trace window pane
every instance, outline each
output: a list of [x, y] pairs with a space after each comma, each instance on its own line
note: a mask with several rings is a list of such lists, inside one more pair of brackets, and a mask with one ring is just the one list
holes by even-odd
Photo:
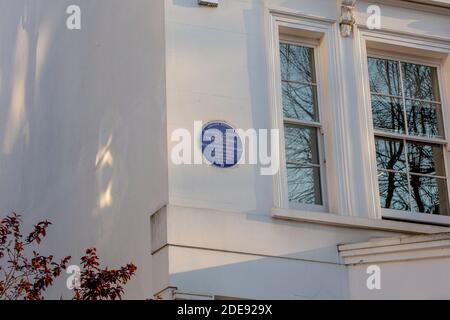
[[317, 99], [315, 86], [305, 85], [289, 82], [283, 82], [282, 86], [283, 92], [283, 110], [285, 118], [290, 118], [297, 119], [305, 121], [318, 121], [316, 109], [316, 103]]
[[376, 93], [388, 94], [390, 95], [401, 96], [401, 90], [400, 79], [399, 66], [398, 62], [390, 60], [381, 59], [373, 58], [368, 58], [369, 71], [369, 75], [371, 92]]
[[292, 126], [286, 124], [285, 129], [285, 138], [286, 158], [287, 162], [299, 164], [319, 164], [319, 157], [318, 146], [317, 129], [313, 128]]
[[408, 120], [408, 124], [409, 134], [414, 135], [430, 137], [434, 137], [443, 138], [443, 127], [442, 116], [440, 106], [441, 105], [429, 103], [416, 101], [412, 100], [406, 100], [406, 109]]
[[444, 162], [443, 147], [438, 145], [428, 145], [420, 143], [412, 142], [408, 144], [408, 154], [409, 168], [410, 172], [415, 173], [430, 175], [434, 175], [445, 176], [445, 167]]
[[436, 68], [421, 65], [406, 63], [402, 63], [403, 75], [404, 81], [405, 96], [407, 97], [432, 101], [440, 101], [439, 93], [439, 89], [437, 76], [437, 72]]
[[[375, 130], [432, 138], [444, 138], [444, 124], [440, 100], [437, 68], [410, 63], [406, 63], [384, 59], [369, 58], [368, 62], [374, 126]], [[375, 137], [376, 152], [379, 175], [380, 196], [383, 208], [424, 213], [443, 214], [450, 215], [449, 208], [444, 155], [444, 146], [410, 141], [406, 139], [396, 139]]]
[[400, 171], [406, 172], [407, 167], [406, 162], [405, 149], [403, 141], [398, 140], [384, 139], [376, 138], [375, 145], [376, 143], [376, 152], [378, 168], [381, 169]]
[[422, 213], [446, 215], [449, 215], [448, 202], [448, 195], [447, 191], [446, 180], [430, 177], [411, 175], [410, 178], [412, 198], [413, 200], [413, 211]]
[[378, 130], [400, 133], [405, 133], [404, 116], [403, 108], [402, 107], [402, 103], [400, 99], [380, 96], [372, 95], [372, 108], [374, 128]]
[[289, 201], [292, 203], [303, 204], [318, 205], [322, 205], [322, 197], [320, 185], [320, 169], [315, 167], [306, 167], [291, 165], [287, 165], [287, 171], [289, 195]]
[[281, 43], [280, 46], [281, 68], [282, 76], [282, 80], [297, 81], [311, 83], [315, 83], [314, 64], [314, 60], [313, 49], [296, 45], [289, 44], [285, 44]]
[[410, 211], [410, 203], [408, 183], [407, 174], [390, 172], [384, 171], [379, 171], [379, 183], [381, 204], [383, 208], [388, 209], [393, 209], [397, 210]]

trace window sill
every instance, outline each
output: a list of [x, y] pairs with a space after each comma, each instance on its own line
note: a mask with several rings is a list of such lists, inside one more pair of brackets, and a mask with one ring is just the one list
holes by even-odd
[[450, 228], [432, 225], [428, 225], [415, 223], [374, 219], [346, 216], [341, 216], [327, 213], [307, 212], [289, 209], [273, 208], [271, 212], [273, 218], [283, 220], [312, 223], [340, 227], [356, 228], [360, 229], [377, 230], [387, 231], [408, 234], [427, 234], [446, 233], [450, 232]]
[[419, 213], [407, 212], [392, 210], [383, 210], [382, 214], [383, 218], [391, 219], [396, 220], [401, 220], [419, 223], [428, 224], [441, 225], [446, 226], [450, 225], [450, 216], [437, 215], [423, 214]]

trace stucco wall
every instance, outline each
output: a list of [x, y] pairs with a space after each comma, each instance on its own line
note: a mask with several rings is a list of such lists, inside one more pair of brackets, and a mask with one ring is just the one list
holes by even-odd
[[[267, 26], [265, 19], [265, 9], [270, 8], [303, 16], [310, 16], [339, 23], [340, 7], [337, 1], [325, 0], [314, 1], [306, 0], [223, 0], [215, 9], [198, 7], [196, 0], [168, 0], [166, 10], [168, 117], [169, 135], [176, 129], [185, 128], [193, 132], [194, 121], [225, 120], [237, 128], [267, 129], [271, 127], [271, 106], [268, 100], [268, 79], [267, 64], [271, 63], [266, 56]], [[260, 175], [260, 167], [244, 164], [232, 170], [222, 170], [209, 166], [177, 166], [169, 163], [170, 197], [171, 204], [265, 214], [273, 204], [272, 177]], [[349, 179], [351, 194], [351, 206], [349, 215], [368, 217], [367, 207], [371, 205], [366, 184], [368, 155], [367, 145], [360, 135], [362, 124], [359, 117], [361, 110], [359, 83], [365, 79], [357, 72], [355, 63], [357, 50], [354, 38], [339, 37], [339, 51], [335, 61], [340, 64], [345, 100], [345, 129], [348, 134], [349, 144], [348, 166], [351, 172]], [[415, 35], [448, 39], [450, 27], [448, 16], [441, 14], [380, 4], [383, 30]], [[366, 9], [373, 3], [358, 1], [355, 13], [357, 24], [365, 26], [367, 17]], [[329, 106], [325, 105], [321, 108], [326, 112]], [[169, 150], [176, 143], [169, 143]]]
[[[71, 254], [75, 264], [86, 247], [97, 247], [104, 262], [112, 267], [132, 261], [138, 266], [138, 275], [128, 288], [128, 297], [151, 298], [149, 215], [167, 202], [167, 168], [166, 149], [163, 1], [131, 0], [0, 0], [0, 211], [2, 215], [12, 211], [22, 214], [27, 226], [41, 219], [48, 219], [53, 222], [43, 251], [56, 255]], [[82, 30], [69, 31], [66, 27], [66, 8], [73, 4], [80, 5]], [[64, 280], [49, 295], [56, 298], [67, 293]]]
[[382, 263], [378, 265], [381, 269], [381, 286], [380, 290], [368, 290], [366, 285], [368, 277], [367, 270], [368, 265], [360, 265], [349, 267], [349, 285], [352, 299], [378, 299], [382, 300], [389, 299], [403, 299], [407, 300], [414, 299], [437, 299], [448, 300], [450, 297], [450, 278], [447, 273], [450, 267], [450, 258], [441, 258], [413, 261], [403, 261], [388, 263]]
[[[178, 287], [181, 292], [251, 298], [286, 298], [290, 299], [349, 298], [347, 273], [337, 257], [337, 244], [370, 240], [375, 237], [385, 237], [393, 234], [369, 230], [326, 226], [295, 222], [276, 221], [270, 217], [270, 210], [274, 205], [273, 180], [271, 176], [261, 176], [258, 166], [242, 165], [232, 169], [223, 170], [208, 166], [179, 166], [169, 163], [169, 201], [171, 205], [167, 219], [167, 237], [155, 255], [160, 268], [154, 277], [160, 291], [168, 286]], [[267, 27], [269, 22], [264, 18], [267, 7], [302, 17], [309, 16], [339, 23], [340, 15], [340, 1], [324, 0], [221, 0], [217, 9], [199, 7], [196, 0], [167, 0], [166, 23], [168, 130], [169, 138], [174, 129], [185, 128], [193, 133], [194, 121], [222, 120], [242, 129], [271, 129], [271, 108], [268, 91], [269, 76], [267, 65], [272, 62], [266, 55]], [[344, 114], [343, 125], [347, 133], [348, 153], [347, 165], [351, 173], [347, 178], [349, 183], [350, 211], [340, 213], [364, 218], [373, 217], [373, 208], [378, 206], [368, 186], [368, 146], [360, 136], [361, 128], [360, 114], [361, 110], [359, 84], [363, 79], [356, 69], [357, 46], [354, 37], [344, 38], [336, 34], [339, 49], [324, 54], [337, 54], [335, 62], [339, 65]], [[449, 37], [449, 19], [443, 15], [398, 7], [382, 5], [383, 29], [426, 36]], [[371, 3], [359, 1], [356, 10], [357, 23], [365, 25], [366, 9]], [[169, 154], [175, 144], [169, 141]], [[326, 112], [330, 106], [322, 105]]]
[[348, 267], [350, 295], [354, 299], [450, 299], [450, 279], [448, 272], [450, 265], [450, 234], [442, 232], [442, 234], [384, 239], [375, 239], [370, 242], [340, 246], [340, 253], [344, 262]]
[[169, 206], [153, 217], [152, 251], [154, 255], [153, 285], [157, 293], [169, 287], [177, 288], [179, 292], [187, 293], [253, 299], [344, 299], [350, 297], [347, 271], [338, 254], [337, 244], [367, 241], [369, 237], [388, 237], [396, 234], [391, 232], [375, 231], [275, 220], [270, 217], [259, 214], [247, 214], [227, 211]]

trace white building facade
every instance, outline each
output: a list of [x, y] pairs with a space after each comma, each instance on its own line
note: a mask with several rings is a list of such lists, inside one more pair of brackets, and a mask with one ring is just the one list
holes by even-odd
[[[86, 246], [97, 246], [107, 263], [122, 264], [131, 260], [139, 266], [137, 279], [130, 284], [128, 298], [147, 298], [153, 295], [168, 299], [315, 299], [449, 298], [450, 234], [449, 184], [450, 170], [450, 2], [446, 0], [407, 1], [401, 0], [350, 1], [314, 0], [219, 0], [217, 7], [200, 6], [197, 0], [132, 0], [61, 1], [55, 6], [51, 0], [0, 0], [1, 115], [0, 210], [22, 212], [30, 223], [42, 217], [54, 220], [56, 232], [49, 243], [64, 255], [68, 248], [79, 254]], [[236, 129], [277, 130], [278, 136], [269, 143], [269, 153], [279, 154], [279, 170], [266, 176], [261, 173], [267, 162], [256, 165], [241, 163], [226, 169], [213, 164], [180, 164], [172, 160], [180, 139], [173, 133], [183, 129], [190, 133], [192, 158], [202, 149], [196, 123], [222, 122]], [[66, 30], [67, 6], [76, 3], [82, 9], [81, 30]], [[244, 139], [244, 151], [248, 151], [251, 139]]]
[[[281, 170], [274, 176], [261, 176], [259, 166], [241, 165], [231, 169], [202, 166], [169, 165], [169, 204], [152, 218], [153, 284], [156, 292], [169, 297], [190, 296], [259, 299], [313, 299], [450, 297], [447, 271], [435, 272], [406, 258], [392, 261], [402, 266], [393, 272], [389, 261], [374, 261], [381, 270], [381, 290], [369, 290], [367, 268], [373, 264], [363, 258], [349, 261], [347, 248], [338, 245], [364, 243], [376, 238], [390, 238], [448, 232], [448, 187], [433, 197], [441, 199], [441, 209], [420, 209], [428, 213], [442, 211], [441, 215], [420, 213], [414, 206], [402, 207], [403, 190], [413, 189], [396, 182], [394, 189], [381, 179], [396, 176], [392, 154], [379, 155], [401, 141], [434, 144], [439, 140], [443, 163], [448, 160], [447, 135], [399, 129], [390, 111], [388, 117], [378, 119], [382, 107], [400, 106], [402, 117], [409, 95], [405, 84], [396, 93], [388, 84], [389, 80], [400, 86], [404, 73], [373, 66], [393, 64], [401, 69], [417, 65], [436, 66], [439, 79], [439, 98], [429, 98], [441, 101], [444, 128], [450, 123], [444, 102], [449, 93], [450, 70], [449, 57], [450, 23], [448, 2], [412, 3], [408, 1], [238, 1], [224, 0], [215, 8], [200, 8], [195, 1], [167, 1], [165, 9], [169, 156], [177, 141], [171, 141], [170, 133], [179, 128], [192, 130], [194, 121], [225, 121], [236, 128], [280, 129]], [[445, 270], [448, 260], [442, 256], [429, 263]], [[374, 14], [380, 13], [380, 29], [371, 30]], [[395, 102], [396, 95], [406, 102]], [[369, 62], [368, 57], [380, 58]], [[412, 120], [410, 111], [405, 118]], [[428, 281], [417, 281], [425, 276]]]

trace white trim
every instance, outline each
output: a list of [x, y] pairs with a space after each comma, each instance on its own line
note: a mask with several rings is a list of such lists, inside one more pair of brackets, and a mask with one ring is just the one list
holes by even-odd
[[383, 131], [374, 129], [374, 135], [380, 137], [391, 139], [404, 140], [417, 142], [427, 144], [431, 144], [435, 145], [446, 146], [448, 143], [448, 141], [444, 139], [438, 138], [430, 138], [423, 136], [419, 136], [409, 135], [393, 132]]
[[440, 215], [434, 215], [415, 212], [411, 212], [389, 209], [383, 209], [382, 212], [384, 218], [398, 220], [432, 224], [450, 226], [450, 216]]
[[342, 245], [338, 247], [342, 260], [345, 265], [354, 265], [380, 263], [418, 260], [442, 258], [450, 258], [450, 233], [421, 236], [413, 236], [378, 240], [378, 239], [369, 242], [346, 245]]
[[[320, 87], [318, 83], [322, 81], [318, 68], [318, 41], [306, 41], [302, 38], [294, 38], [294, 36], [286, 37], [280, 33], [280, 26], [287, 26], [286, 21], [281, 22], [277, 21], [275, 24], [275, 31], [278, 35], [278, 41], [273, 43], [273, 53], [277, 58], [274, 67], [278, 84], [277, 83], [275, 92], [277, 104], [272, 106], [273, 111], [276, 115], [277, 123], [273, 125], [280, 130], [280, 154], [284, 160], [280, 164], [280, 170], [278, 174], [279, 184], [282, 184], [281, 193], [278, 197], [282, 199], [281, 207], [291, 207], [299, 209], [306, 209], [316, 211], [327, 211], [327, 203], [328, 203], [326, 187], [322, 162], [324, 157], [322, 145], [323, 145], [322, 138], [317, 133], [317, 140], [319, 152], [320, 171], [321, 179], [320, 184], [322, 199], [322, 205], [311, 205], [290, 203], [288, 199], [287, 162], [285, 155], [285, 140], [284, 127], [286, 122], [283, 112], [282, 91], [281, 86], [282, 86], [280, 58], [279, 54], [280, 50], [280, 43], [289, 43], [304, 46], [313, 49], [314, 59], [314, 72], [317, 76], [315, 81], [318, 101], [316, 101], [319, 118], [318, 126], [322, 129], [322, 120], [320, 94]], [[310, 127], [315, 127], [314, 122], [305, 124]], [[299, 28], [292, 27], [293, 31]]]
[[[285, 41], [285, 36], [281, 35], [279, 43], [287, 43], [312, 49], [314, 57], [314, 65], [311, 66], [316, 75], [315, 86], [317, 101], [315, 101], [316, 105], [316, 110], [319, 120], [318, 122], [314, 121], [305, 121], [287, 118], [284, 117], [282, 102], [277, 108], [280, 115], [280, 118], [283, 117], [283, 123], [280, 128], [280, 134], [283, 138], [281, 143], [282, 147], [282, 152], [286, 152], [284, 129], [286, 125], [299, 126], [315, 129], [316, 133], [318, 157], [319, 164], [310, 166], [319, 168], [320, 190], [322, 205], [310, 204], [292, 203], [288, 201], [286, 206], [301, 210], [310, 210], [320, 212], [328, 212], [328, 193], [327, 189], [325, 139], [323, 132], [323, 127], [322, 96], [323, 92], [321, 82], [324, 80], [321, 74], [321, 70], [318, 62], [319, 60], [319, 44], [318, 40], [314, 45], [312, 41], [306, 41], [302, 38], [298, 38], [296, 42], [293, 38], [290, 42]], [[280, 174], [287, 176], [287, 161], [280, 164]], [[282, 99], [282, 92], [279, 86], [278, 94]], [[282, 68], [279, 62], [277, 66], [278, 71]], [[287, 193], [288, 187], [286, 186]], [[279, 51], [279, 46], [277, 50]]]
[[385, 28], [377, 30], [376, 29], [372, 30], [368, 28], [366, 24], [357, 24], [355, 29], [358, 29], [360, 34], [364, 35], [366, 38], [375, 42], [383, 42], [386, 44], [403, 45], [407, 46], [413, 43], [415, 48], [429, 50], [429, 48], [433, 47], [433, 51], [446, 53], [445, 52], [450, 46], [450, 37], [442, 37], [424, 34], [417, 35], [419, 34]]
[[[450, 125], [445, 125], [446, 123], [450, 124], [450, 62], [450, 47], [449, 52], [447, 58], [439, 65], [437, 74], [440, 92], [442, 119], [444, 126], [444, 132], [445, 138], [447, 142], [447, 151], [450, 152]], [[445, 169], [450, 169], [450, 165]]]
[[369, 218], [378, 219], [382, 219], [382, 216], [380, 203], [378, 181], [375, 147], [375, 141], [373, 137], [373, 122], [371, 105], [368, 68], [366, 39], [361, 34], [359, 29], [356, 27], [354, 31], [355, 35], [354, 47], [355, 53], [355, 79], [359, 79], [356, 83], [356, 91], [358, 93], [358, 105], [363, 106], [362, 108], [358, 108], [358, 115], [360, 132], [359, 133], [362, 144], [366, 144], [367, 156], [362, 164], [366, 178], [362, 183], [364, 184], [365, 196], [368, 202], [367, 205], [368, 210], [367, 214]]
[[[297, 37], [293, 35], [285, 34], [281, 34], [279, 42], [281, 43], [294, 45], [298, 45], [299, 43], [299, 37]], [[301, 42], [302, 46], [307, 47], [314, 49], [318, 47], [320, 44], [319, 40], [305, 37], [301, 39]]]
[[[395, 33], [373, 31], [357, 28], [355, 32], [360, 46], [359, 53], [359, 61], [358, 65], [362, 67], [363, 80], [360, 98], [363, 103], [363, 107], [360, 113], [360, 119], [364, 124], [361, 129], [361, 134], [364, 140], [366, 140], [370, 148], [371, 157], [368, 164], [364, 164], [369, 168], [368, 172], [371, 185], [368, 192], [373, 193], [373, 198], [377, 206], [376, 211], [379, 218], [385, 216], [391, 219], [397, 219], [435, 224], [448, 224], [449, 217], [445, 216], [439, 216], [439, 218], [430, 215], [422, 214], [420, 218], [415, 217], [419, 213], [405, 212], [400, 214], [393, 210], [386, 210], [381, 208], [380, 202], [378, 175], [375, 153], [375, 142], [373, 138], [375, 134], [371, 109], [368, 67], [367, 62], [367, 57], [375, 54], [390, 59], [423, 64], [435, 67], [437, 68], [438, 78], [441, 97], [441, 107], [443, 120], [444, 124], [450, 120], [448, 106], [447, 102], [449, 91], [445, 92], [446, 78], [448, 75], [443, 70], [449, 64], [450, 56], [450, 42], [437, 41], [428, 37], [412, 36], [405, 37]], [[409, 56], [403, 53], [401, 57], [390, 51], [382, 54], [383, 50], [368, 49], [368, 42], [377, 43], [381, 46], [385, 45], [396, 46], [403, 49], [407, 46], [412, 51], [427, 52], [427, 57], [421, 58], [416, 55]], [[449, 154], [444, 153], [444, 159], [446, 168], [448, 199], [450, 199], [449, 158]], [[435, 143], [447, 144], [447, 150], [450, 141], [449, 134], [449, 127], [444, 125], [445, 140], [433, 139], [429, 139]]]
[[[393, 51], [388, 51], [380, 49], [370, 48], [366, 51], [370, 57], [390, 60], [396, 62], [400, 61], [402, 63], [406, 63], [417, 64], [430, 67], [438, 68], [440, 65], [440, 59], [436, 57], [434, 59], [432, 56], [425, 58], [420, 57], [412, 55], [409, 56], [402, 53], [397, 53]], [[426, 102], [436, 103], [436, 101], [432, 101], [422, 100]], [[399, 96], [396, 98], [403, 98], [403, 96]], [[414, 100], [420, 100], [419, 98]]]
[[320, 129], [322, 128], [322, 124], [319, 122], [312, 122], [300, 120], [289, 118], [284, 118], [284, 122], [285, 124], [289, 124], [295, 126], [301, 126], [315, 128]]
[[339, 245], [339, 250], [342, 251], [356, 250], [363, 249], [367, 249], [375, 247], [381, 247], [392, 246], [402, 244], [410, 244], [422, 242], [428, 242], [442, 240], [446, 240], [450, 238], [450, 233], [435, 233], [437, 234], [417, 235], [406, 235], [398, 237], [380, 238], [375, 238], [365, 242], [361, 242], [348, 244], [343, 244]]
[[433, 234], [450, 232], [450, 228], [439, 226], [412, 223], [410, 222], [392, 221], [376, 219], [344, 216], [333, 214], [301, 211], [299, 210], [274, 208], [271, 210], [272, 218], [277, 219], [300, 222], [328, 225], [332, 226], [385, 231], [402, 233], [403, 234]]
[[338, 21], [334, 19], [326, 18], [322, 16], [313, 15], [304, 13], [297, 10], [289, 9], [284, 6], [271, 5], [271, 6], [266, 7], [266, 11], [269, 15], [274, 17], [278, 17], [282, 19], [292, 18], [296, 20], [303, 20], [304, 23], [309, 23], [309, 22], [322, 24], [328, 24], [330, 25]]
[[[276, 110], [280, 103], [280, 97], [276, 94], [279, 90], [278, 88], [281, 82], [281, 76], [276, 67], [280, 58], [279, 56], [279, 52], [275, 49], [280, 42], [278, 28], [275, 28], [275, 20], [271, 13], [267, 10], [265, 17], [267, 25], [266, 38], [266, 48], [268, 60], [267, 67], [268, 65], [268, 90], [269, 102], [271, 109], [271, 120], [273, 129], [279, 129], [283, 119]], [[273, 176], [273, 186], [274, 204], [278, 207], [286, 207], [286, 199], [284, 199], [284, 195], [286, 195], [285, 184], [286, 186], [286, 178], [282, 175], [278, 174]], [[280, 133], [280, 140], [282, 140], [279, 145], [280, 166], [285, 163], [285, 156], [283, 151], [284, 139], [283, 135]]]
[[351, 161], [352, 157], [350, 144], [351, 138], [348, 127], [347, 120], [349, 109], [349, 104], [345, 95], [345, 84], [346, 82], [341, 61], [341, 52], [342, 54], [340, 26], [336, 23], [331, 28], [327, 45], [327, 49], [330, 83], [329, 93], [332, 97], [329, 103], [332, 110], [331, 120], [334, 151], [334, 156], [329, 158], [334, 160], [335, 170], [334, 174], [337, 179], [334, 192], [336, 197], [338, 197], [337, 204], [337, 210], [332, 212], [342, 215], [351, 216], [355, 215], [352, 197], [351, 180], [352, 169], [351, 168]]
[[178, 300], [197, 301], [206, 301], [215, 300], [214, 296], [213, 295], [205, 294], [190, 293], [186, 293], [175, 291], [173, 296], [173, 300]]
[[208, 294], [188, 293], [178, 291], [178, 287], [169, 287], [159, 292], [154, 295], [155, 299], [159, 299], [167, 301], [174, 300], [215, 300], [213, 295]]
[[[352, 207], [350, 198], [349, 141], [345, 123], [345, 100], [339, 61], [339, 27], [333, 20], [316, 17], [307, 16], [291, 11], [282, 11], [276, 8], [266, 8], [266, 20], [268, 29], [266, 33], [268, 65], [268, 90], [271, 109], [272, 127], [278, 129], [283, 128], [283, 114], [280, 114], [281, 98], [280, 94], [281, 78], [279, 70], [279, 53], [278, 46], [280, 42], [279, 28], [284, 27], [315, 35], [319, 42], [318, 57], [315, 64], [322, 66], [316, 70], [321, 86], [318, 90], [319, 102], [319, 110], [323, 126], [325, 150], [329, 150], [332, 144], [334, 152], [328, 155], [326, 167], [326, 174], [321, 175], [328, 185], [322, 190], [324, 202], [328, 204], [327, 209], [338, 214], [349, 215]], [[284, 171], [280, 169], [280, 173], [274, 176], [274, 203], [277, 208], [289, 208], [287, 197], [287, 178]], [[284, 136], [280, 131], [280, 162], [282, 166], [286, 163], [283, 149], [284, 143]], [[332, 111], [324, 115], [321, 106], [325, 105]], [[330, 176], [336, 180], [330, 185]], [[333, 193], [334, 197], [326, 197]]]
[[417, 10], [424, 12], [428, 12], [443, 15], [450, 15], [450, 4], [443, 1], [429, 0], [377, 0], [376, 2], [379, 4], [384, 4], [401, 8]]

